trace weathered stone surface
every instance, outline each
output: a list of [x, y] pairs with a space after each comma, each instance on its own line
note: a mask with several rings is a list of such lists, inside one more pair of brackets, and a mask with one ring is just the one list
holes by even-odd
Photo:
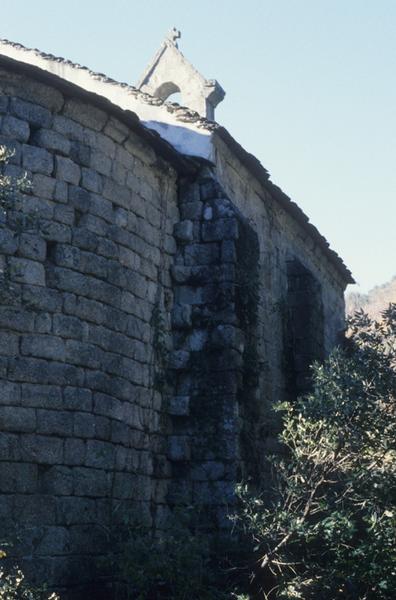
[[2, 135], [6, 136], [18, 141], [22, 142], [26, 142], [29, 138], [30, 134], [30, 130], [29, 125], [26, 121], [10, 116], [4, 116], [1, 122], [1, 131]]
[[[140, 135], [137, 119], [132, 128], [95, 104], [94, 99], [64, 98], [60, 91], [26, 77], [12, 79], [12, 97], [0, 71], [0, 143], [16, 150], [4, 172], [15, 177], [27, 171], [33, 187], [22, 198], [29, 228], [19, 230], [15, 213], [0, 222], [0, 268], [10, 276], [14, 304], [0, 307], [0, 432], [0, 519], [30, 527], [26, 556], [44, 553], [53, 574], [74, 555], [78, 574], [107, 545], [95, 534], [97, 522], [104, 530], [119, 517], [114, 504], [149, 517], [156, 514], [159, 527], [167, 509], [182, 499], [200, 505], [211, 527], [224, 525], [225, 505], [234, 501], [232, 490], [240, 466], [247, 475], [256, 468], [244, 443], [249, 437], [264, 454], [274, 447], [274, 434], [263, 436], [256, 410], [268, 417], [268, 403], [257, 403], [258, 397], [271, 401], [290, 392], [280, 359], [288, 342], [281, 338], [285, 325], [279, 307], [286, 298], [288, 313], [302, 316], [293, 329], [298, 334], [292, 344], [296, 384], [304, 384], [306, 359], [302, 346], [331, 348], [342, 310], [342, 286], [333, 267], [312, 245], [300, 227], [223, 142], [211, 133], [219, 168], [191, 166], [191, 181], [161, 149], [150, 134]], [[310, 276], [291, 265], [293, 257], [310, 272]], [[313, 290], [314, 302], [308, 301], [308, 290]], [[242, 427], [250, 436], [240, 437]]]
[[193, 240], [193, 225], [192, 221], [188, 220], [184, 220], [176, 224], [174, 230], [174, 234], [177, 239], [181, 241], [187, 242]]
[[29, 122], [36, 127], [49, 127], [52, 122], [52, 116], [49, 110], [33, 103], [24, 101], [18, 98], [11, 98], [10, 105], [10, 112], [21, 119]]
[[71, 145], [69, 140], [61, 134], [49, 129], [41, 129], [35, 133], [33, 138], [35, 143], [39, 146], [53, 151], [61, 154], [68, 155], [70, 151]]
[[190, 396], [174, 396], [170, 399], [169, 406], [169, 414], [176, 416], [188, 416], [190, 413]]
[[80, 180], [81, 175], [81, 171], [79, 166], [70, 159], [68, 158], [57, 156], [56, 159], [56, 178], [71, 184], [78, 185]]
[[54, 163], [53, 157], [47, 150], [40, 148], [27, 145], [22, 146], [22, 163], [24, 168], [30, 171], [37, 173], [41, 173], [45, 175], [51, 175], [53, 171]]
[[169, 459], [176, 462], [183, 461], [189, 461], [191, 453], [190, 444], [190, 438], [187, 436], [170, 436], [168, 444], [168, 455]]
[[12, 281], [40, 286], [45, 286], [45, 272], [42, 264], [36, 261], [20, 258], [10, 258], [10, 270]]

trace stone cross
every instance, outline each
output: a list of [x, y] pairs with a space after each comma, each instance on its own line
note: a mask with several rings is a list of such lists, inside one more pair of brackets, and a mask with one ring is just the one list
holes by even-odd
[[177, 40], [181, 38], [181, 32], [174, 27], [169, 32], [167, 36], [167, 40], [169, 41], [177, 47], [178, 47]]

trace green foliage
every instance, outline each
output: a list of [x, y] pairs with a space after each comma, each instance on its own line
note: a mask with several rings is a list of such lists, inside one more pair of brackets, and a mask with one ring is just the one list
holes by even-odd
[[[45, 587], [37, 588], [30, 586], [26, 580], [24, 575], [20, 568], [16, 566], [6, 569], [0, 562], [0, 600], [60, 600], [59, 596], [52, 592], [49, 596], [46, 592]], [[3, 561], [7, 556], [6, 551], [0, 548], [0, 560]]]
[[[7, 215], [8, 211], [17, 208], [18, 210], [18, 204], [19, 193], [27, 191], [30, 189], [30, 183], [26, 175], [18, 178], [2, 174], [0, 170], [0, 216], [2, 221]], [[14, 153], [4, 146], [0, 146], [0, 168], [7, 164]]]
[[284, 425], [281, 438], [285, 451], [283, 456], [273, 457], [274, 494], [272, 503], [265, 502], [262, 496], [252, 494], [246, 485], [239, 488], [242, 508], [237, 518], [255, 544], [254, 579], [259, 598], [308, 599], [392, 600], [396, 587], [396, 307], [392, 304], [384, 314], [382, 322], [371, 321], [364, 313], [358, 313], [349, 322], [350, 336], [344, 349], [337, 349], [324, 364], [313, 366], [313, 387], [311, 392], [293, 404], [287, 403], [277, 407], [282, 412]]
[[[4, 167], [13, 155], [13, 152], [4, 146], [0, 146], [0, 234], [2, 228], [6, 226], [9, 231], [16, 235], [32, 227], [34, 220], [33, 215], [24, 213], [22, 209], [22, 193], [27, 192], [30, 188], [30, 183], [26, 175], [18, 178], [3, 174]], [[7, 304], [12, 303], [15, 297], [15, 290], [11, 283], [10, 269], [7, 261], [4, 256], [0, 263], [0, 304]]]
[[235, 541], [225, 540], [214, 540], [207, 534], [194, 531], [191, 526], [191, 518], [187, 510], [181, 509], [169, 518], [164, 531], [154, 534], [150, 528], [136, 523], [125, 529], [122, 536], [118, 541], [118, 548], [113, 544], [115, 552], [111, 562], [111, 571], [122, 583], [120, 597], [136, 600], [229, 600], [233, 599], [248, 600], [247, 597], [234, 595], [234, 585], [231, 577], [229, 556], [235, 546]]

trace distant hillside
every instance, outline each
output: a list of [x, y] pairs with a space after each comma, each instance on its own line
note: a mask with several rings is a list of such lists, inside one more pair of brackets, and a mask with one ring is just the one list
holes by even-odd
[[346, 308], [347, 314], [352, 314], [357, 310], [362, 309], [374, 318], [379, 318], [382, 312], [391, 302], [396, 303], [396, 275], [391, 281], [381, 286], [378, 286], [369, 291], [368, 294], [350, 293], [346, 298]]

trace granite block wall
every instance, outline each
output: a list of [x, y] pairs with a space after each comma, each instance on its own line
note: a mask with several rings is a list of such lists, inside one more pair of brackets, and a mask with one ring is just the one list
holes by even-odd
[[0, 249], [2, 265], [0, 320], [0, 539], [23, 540], [12, 549], [18, 558], [34, 557], [34, 573], [38, 581], [56, 582], [58, 586], [87, 582], [95, 577], [93, 556], [107, 553], [108, 531], [131, 510], [147, 523], [153, 525], [165, 505], [167, 482], [170, 476], [163, 395], [154, 382], [162, 368], [155, 341], [161, 335], [163, 345], [170, 345], [170, 310], [173, 294], [169, 269], [176, 249], [172, 226], [179, 220], [175, 170], [157, 158], [155, 152], [122, 122], [93, 105], [64, 95], [58, 90], [3, 70], [0, 74], [0, 144], [14, 151], [2, 174], [16, 178], [25, 174], [32, 185], [5, 207], [0, 229]]
[[197, 524], [209, 532], [230, 527], [226, 512], [234, 504], [234, 483], [250, 476], [266, 483], [266, 455], [277, 450], [277, 424], [270, 406], [305, 389], [309, 362], [328, 353], [343, 326], [343, 280], [322, 252], [218, 138], [216, 167], [189, 160], [188, 176], [126, 116], [68, 88], [52, 86], [0, 68], [0, 144], [13, 152], [1, 173], [12, 179], [25, 177], [31, 184], [2, 204], [0, 228], [0, 539], [18, 540], [12, 552], [40, 582], [47, 581], [63, 590], [62, 600], [109, 597], [109, 590], [97, 585], [101, 569], [99, 560], [110, 553], [112, 536], [126, 519], [138, 518], [154, 530], [166, 527], [168, 514], [176, 505], [194, 505]]

